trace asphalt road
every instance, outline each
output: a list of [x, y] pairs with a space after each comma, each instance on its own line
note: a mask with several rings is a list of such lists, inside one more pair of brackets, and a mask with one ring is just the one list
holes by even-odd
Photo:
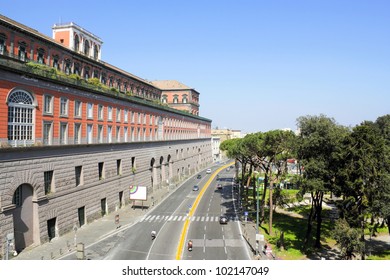
[[[186, 245], [180, 259], [215, 259], [219, 260], [232, 259], [250, 259], [246, 244], [241, 236], [239, 224], [235, 219], [231, 178], [233, 177], [233, 171], [227, 172], [223, 170], [220, 174], [221, 182], [224, 186], [222, 190], [216, 190], [216, 179], [213, 180], [200, 201], [193, 215], [189, 216], [190, 211], [197, 197], [202, 190], [212, 174], [207, 174], [203, 170], [201, 179], [196, 179], [196, 175], [188, 180], [168, 197], [129, 228], [121, 231], [89, 247], [88, 259], [97, 260], [101, 259], [112, 260], [175, 260], [181, 239], [181, 235], [186, 219], [190, 222], [185, 241], [192, 238], [194, 242], [194, 250], [188, 253]], [[222, 212], [229, 216], [229, 222], [225, 225], [220, 225], [218, 219]], [[151, 240], [151, 230], [157, 231], [156, 239]], [[194, 185], [200, 186], [198, 191], [192, 191]], [[216, 171], [220, 166], [216, 166], [211, 170]]]
[[[204, 194], [200, 202], [194, 215], [196, 217], [204, 217], [204, 219], [192, 218], [187, 235], [186, 241], [193, 240], [193, 251], [184, 250], [182, 259], [191, 260], [245, 260], [251, 258], [246, 244], [242, 236], [241, 229], [238, 220], [234, 203], [234, 197], [232, 185], [233, 175], [233, 169], [227, 173], [224, 169], [220, 174], [220, 181], [213, 180], [210, 186]], [[219, 224], [219, 215], [226, 215], [229, 219], [227, 224]], [[222, 190], [216, 187], [218, 183], [222, 184]]]

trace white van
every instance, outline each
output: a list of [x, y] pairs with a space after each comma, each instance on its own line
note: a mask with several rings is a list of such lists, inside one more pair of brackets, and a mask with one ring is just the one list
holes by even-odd
[[211, 174], [211, 169], [207, 169], [206, 172], [206, 174]]

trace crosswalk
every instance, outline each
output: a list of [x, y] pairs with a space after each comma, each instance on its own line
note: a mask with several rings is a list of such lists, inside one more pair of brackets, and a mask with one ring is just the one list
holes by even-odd
[[[191, 222], [219, 222], [219, 216], [194, 216], [190, 217], [187, 215], [147, 215], [140, 220], [140, 222], [147, 222], [151, 223], [166, 222], [182, 222], [186, 220], [186, 219], [190, 219]], [[227, 218], [230, 220], [228, 221], [238, 221], [238, 216], [231, 216]]]

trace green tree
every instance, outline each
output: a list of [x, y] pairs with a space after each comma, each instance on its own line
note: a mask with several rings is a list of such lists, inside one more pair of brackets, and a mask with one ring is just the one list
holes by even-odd
[[340, 248], [341, 254], [341, 258], [349, 260], [356, 256], [355, 253], [363, 251], [364, 247], [364, 243], [360, 239], [360, 234], [359, 230], [350, 227], [348, 223], [345, 219], [338, 219], [335, 224], [335, 228], [333, 232], [333, 236]]
[[259, 132], [246, 137], [244, 142], [249, 152], [252, 156], [253, 165], [264, 173], [264, 188], [261, 201], [261, 222], [264, 222], [265, 218], [265, 200], [268, 186], [270, 186], [270, 198], [269, 234], [272, 234], [273, 210], [272, 192], [273, 184], [282, 178], [282, 176], [286, 174], [287, 170], [287, 159], [291, 157], [293, 152], [293, 143], [295, 136], [293, 132], [290, 131], [274, 130], [263, 133]]
[[[341, 215], [348, 223], [350, 227], [360, 231], [360, 239], [364, 244], [364, 231], [367, 226], [367, 217], [371, 217], [371, 220], [388, 215], [389, 192], [388, 188], [389, 184], [389, 156], [386, 148], [385, 139], [381, 134], [377, 126], [371, 122], [364, 122], [360, 125], [355, 127], [350, 135], [345, 139], [343, 151], [343, 165], [338, 174], [339, 187], [338, 194], [342, 194], [344, 198], [341, 209]], [[364, 251], [360, 252], [363, 260], [365, 258]]]
[[315, 247], [320, 249], [321, 243], [322, 209], [323, 200], [325, 192], [331, 192], [335, 186], [335, 178], [338, 171], [338, 165], [342, 148], [342, 141], [349, 132], [346, 128], [336, 124], [335, 120], [324, 115], [319, 116], [305, 116], [298, 118], [297, 123], [300, 130], [300, 134], [297, 139], [296, 146], [297, 157], [303, 169], [302, 175], [298, 181], [301, 194], [310, 193], [312, 202], [311, 209], [309, 214], [306, 234], [304, 242], [304, 248], [308, 248], [314, 222], [316, 222]]

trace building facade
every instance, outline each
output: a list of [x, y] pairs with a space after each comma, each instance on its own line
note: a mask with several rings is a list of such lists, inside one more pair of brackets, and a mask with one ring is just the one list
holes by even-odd
[[148, 203], [158, 199], [158, 195], [168, 191], [169, 187], [212, 163], [211, 132], [211, 120], [183, 111], [162, 104], [162, 89], [156, 85], [109, 64], [101, 60], [102, 40], [88, 31], [73, 23], [53, 26], [53, 39], [33, 29], [0, 15], [0, 226], [1, 254], [5, 252], [6, 236], [13, 233], [15, 248], [18, 252], [27, 247], [39, 245], [96, 219], [129, 203], [130, 187], [135, 186], [146, 186], [148, 191]]
[[162, 93], [161, 99], [163, 104], [166, 104], [171, 107], [180, 110], [185, 111], [191, 114], [195, 115], [199, 115], [199, 94], [196, 90], [185, 85], [177, 81], [173, 80], [164, 80], [162, 81], [153, 81], [152, 84], [161, 89]]

